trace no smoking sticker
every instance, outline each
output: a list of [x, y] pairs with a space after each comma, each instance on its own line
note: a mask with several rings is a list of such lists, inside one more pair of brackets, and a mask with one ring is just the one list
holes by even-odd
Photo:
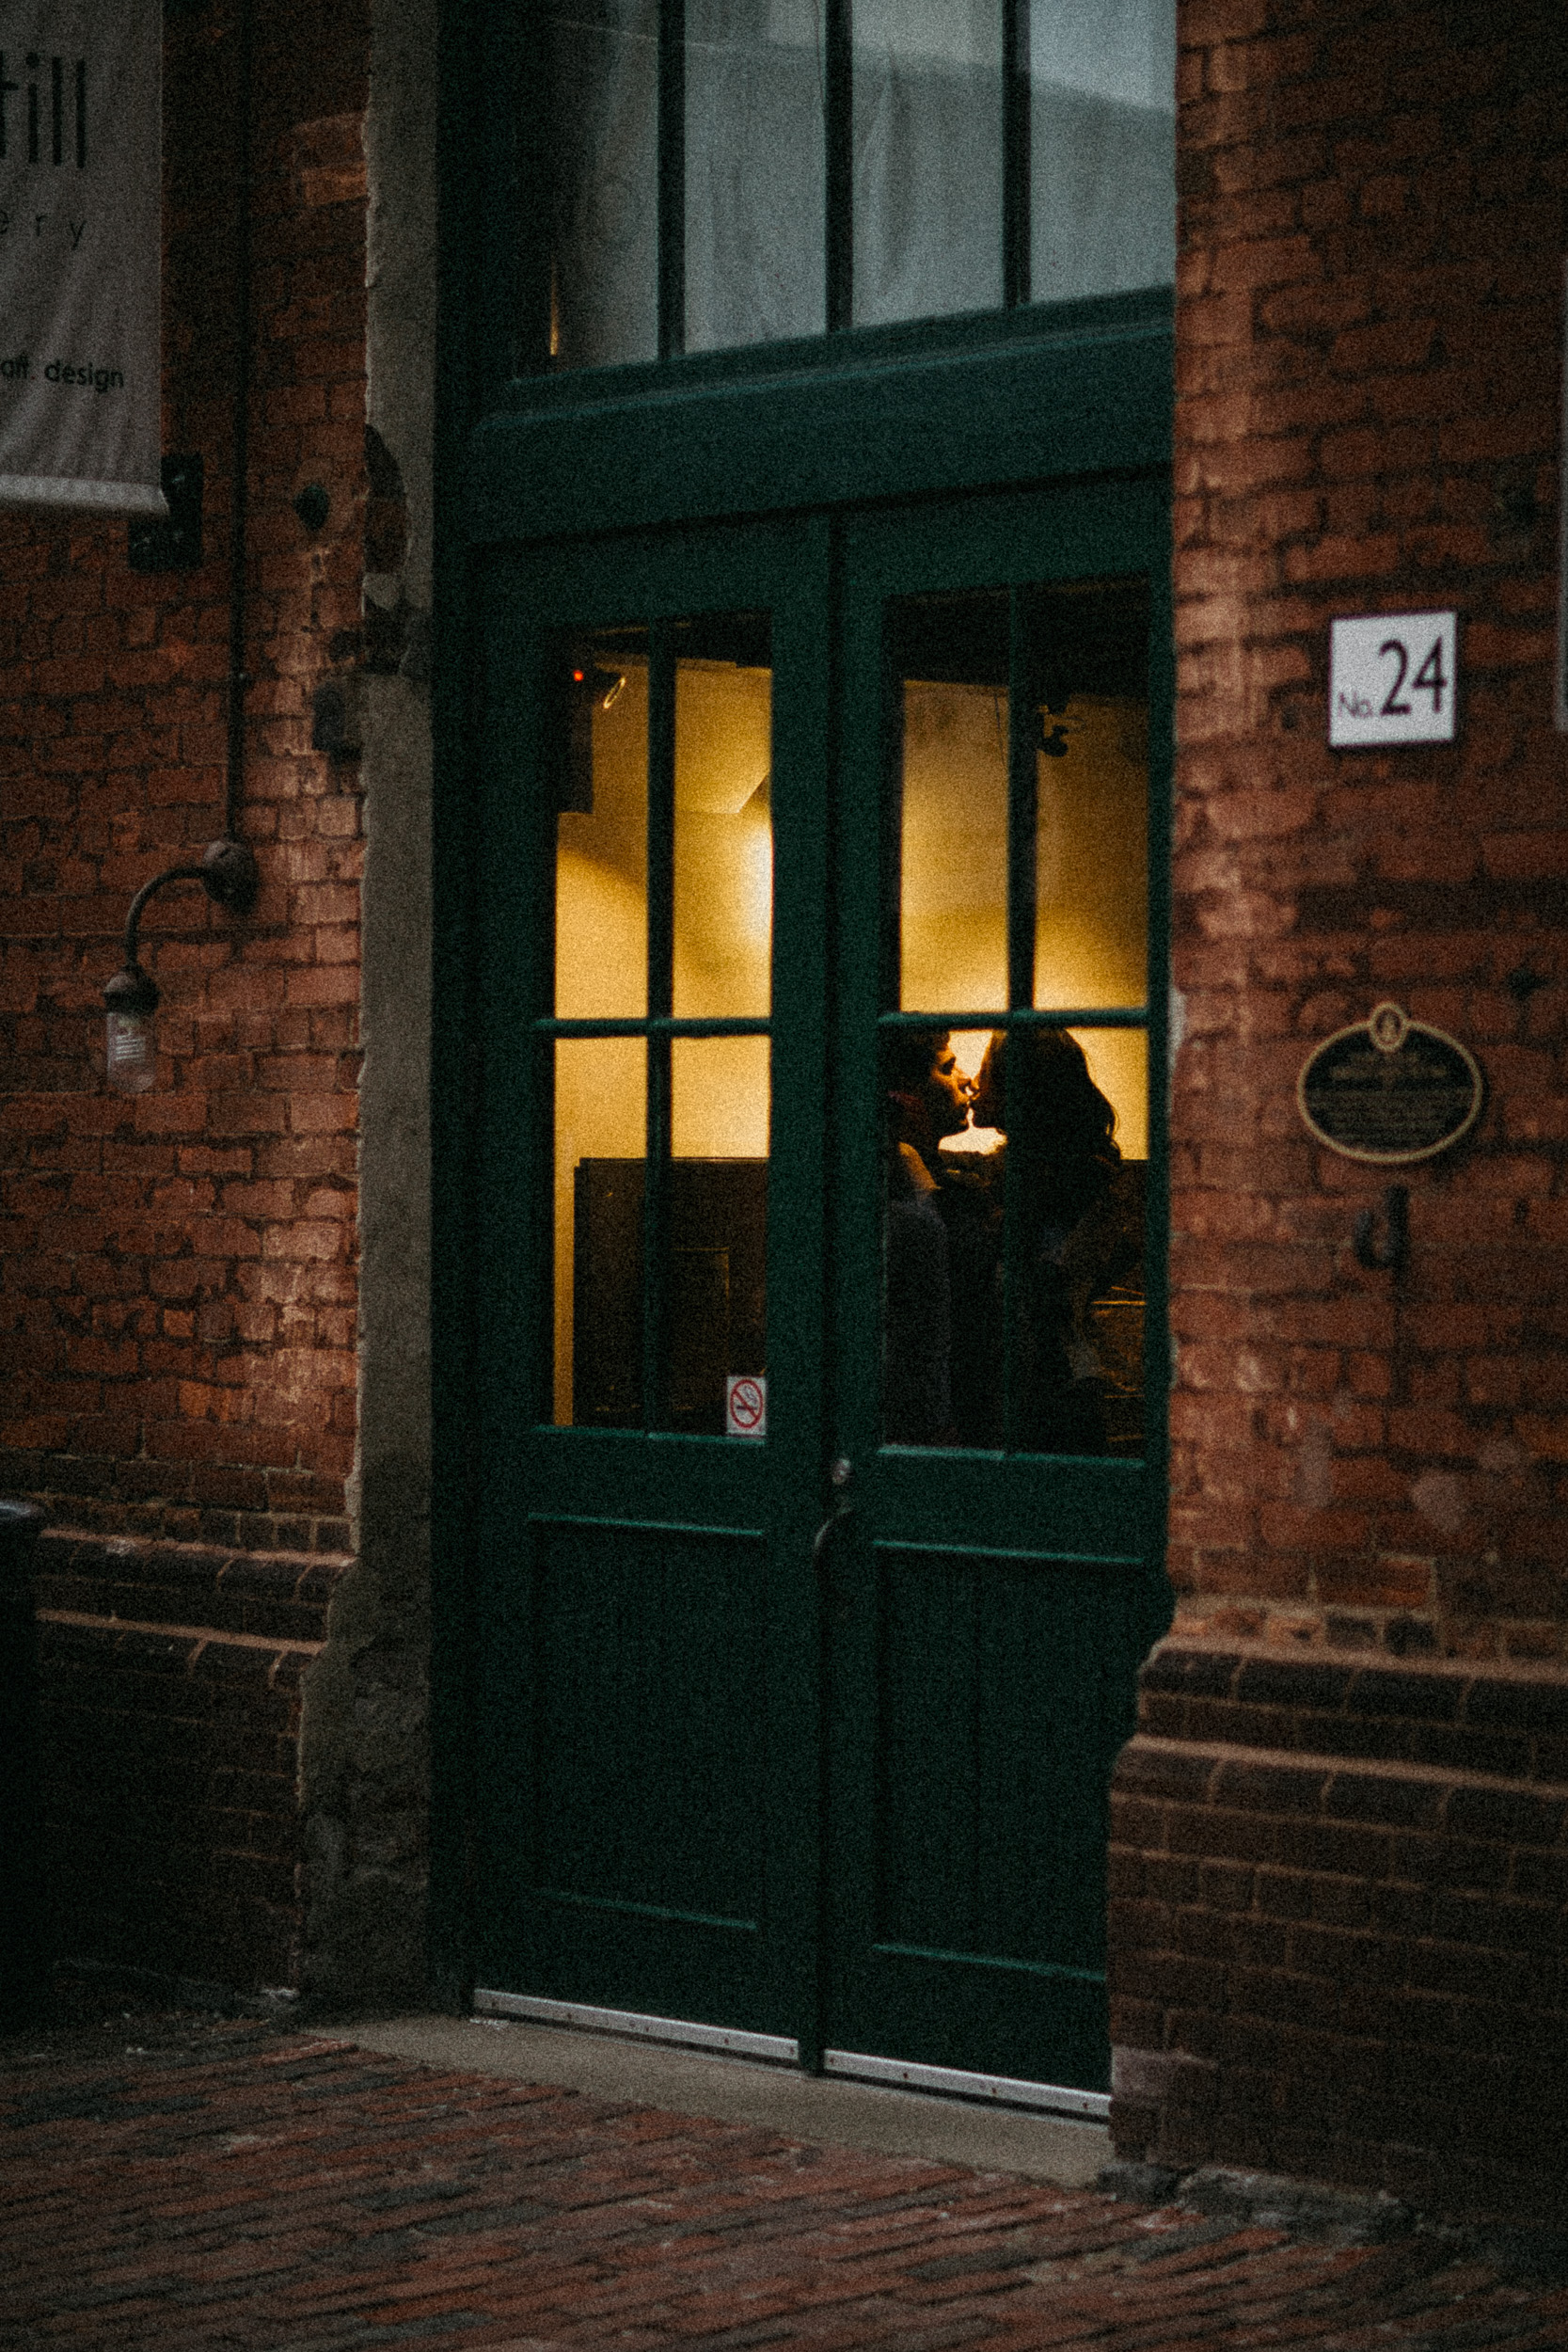
[[761, 1375], [731, 1375], [726, 1378], [726, 1434], [733, 1437], [760, 1438], [765, 1436], [767, 1409], [766, 1377]]

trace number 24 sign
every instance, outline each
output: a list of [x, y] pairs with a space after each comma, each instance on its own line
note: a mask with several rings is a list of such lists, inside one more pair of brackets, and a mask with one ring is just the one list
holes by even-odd
[[1450, 612], [1336, 619], [1332, 624], [1329, 695], [1329, 744], [1346, 747], [1450, 740], [1454, 739], [1457, 683], [1457, 615]]

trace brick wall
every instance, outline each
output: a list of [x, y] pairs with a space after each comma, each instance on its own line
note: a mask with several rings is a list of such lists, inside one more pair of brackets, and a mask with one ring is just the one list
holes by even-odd
[[44, 1532], [36, 1578], [41, 1692], [40, 1752], [50, 1942], [57, 1956], [241, 1989], [296, 1985], [303, 1917], [297, 1761], [303, 1677], [324, 1646], [328, 1602], [350, 1562], [345, 1554], [233, 1553], [211, 1547]]
[[1113, 2131], [1120, 2154], [1182, 2169], [1210, 2160], [1387, 2189], [1421, 2207], [1568, 2220], [1560, 2125], [1568, 2103], [1568, 1686], [1549, 1668], [1440, 1661], [1426, 1669], [1279, 1655], [1266, 1645], [1174, 1643], [1158, 1651], [1145, 1673], [1140, 1732], [1117, 1765], [1112, 1851]]
[[[1122, 2153], [1180, 2168], [1213, 2160], [1391, 2189], [1423, 2205], [1567, 2217], [1560, 2129], [1568, 2096], [1568, 746], [1552, 719], [1564, 253], [1568, 253], [1568, 49], [1559, 0], [1498, 10], [1465, 0], [1182, 0], [1175, 570], [1179, 672], [1175, 961], [1186, 1016], [1174, 1089], [1171, 1563], [1177, 1630], [1146, 1670], [1140, 1730], [1116, 1772], [1112, 1865], [1113, 2130]], [[1388, 1178], [1312, 1143], [1295, 1110], [1296, 1073], [1315, 1044], [1387, 998], [1465, 1041], [1487, 1075], [1483, 1119], [1455, 1152], [1409, 1171], [1411, 1253], [1403, 1274], [1363, 1270], [1351, 1250], [1354, 1221]], [[1461, 614], [1462, 702], [1453, 745], [1332, 753], [1325, 744], [1329, 623], [1336, 615], [1453, 608]]]
[[[202, 455], [207, 493], [199, 569], [133, 572], [123, 525], [0, 518], [0, 1489], [38, 1496], [55, 1515], [40, 1576], [43, 1748], [52, 1928], [57, 1954], [244, 1987], [298, 1981], [301, 1697], [350, 1537], [344, 1493], [355, 1444], [359, 771], [310, 750], [310, 696], [322, 675], [358, 659], [367, 483], [364, 358], [366, 0], [255, 5], [251, 311], [240, 835], [255, 849], [262, 884], [254, 913], [235, 922], [190, 888], [164, 893], [146, 912], [141, 954], [161, 988], [156, 1090], [125, 1099], [103, 1086], [102, 998], [135, 889], [225, 833], [241, 137], [238, 0], [199, 0], [166, 11], [163, 447]], [[293, 501], [311, 482], [330, 500], [325, 526], [308, 531]]]
[[[203, 454], [207, 493], [202, 568], [147, 575], [129, 570], [123, 525], [0, 518], [0, 1487], [39, 1496], [79, 1525], [272, 1547], [341, 1547], [355, 1417], [355, 1109], [360, 831], [357, 767], [309, 751], [311, 687], [357, 644], [364, 489], [364, 0], [256, 8], [253, 331], [242, 833], [262, 873], [258, 907], [236, 924], [190, 888], [164, 893], [147, 912], [142, 952], [162, 991], [157, 1089], [126, 1099], [103, 1087], [101, 997], [135, 888], [223, 834], [234, 379], [238, 51], [234, 0], [210, 0], [171, 13], [166, 60], [165, 449]], [[291, 502], [313, 480], [332, 501], [325, 529], [308, 533]]]
[[[1551, 701], [1563, 256], [1568, 250], [1568, 53], [1560, 1], [1185, 0], [1180, 14], [1180, 224], [1175, 556], [1180, 670], [1175, 961], [1187, 1017], [1175, 1089], [1172, 1569], [1187, 1629], [1419, 1654], [1565, 1659], [1568, 1646], [1568, 742], [1553, 731]], [[1295, 1075], [1311, 1046], [1387, 997], [1465, 1040], [1485, 1067], [1489, 1103], [1473, 1142], [1413, 1171], [1408, 1276], [1362, 1272], [1350, 1254], [1353, 1221], [1387, 1178], [1312, 1145], [1294, 1109]], [[1332, 615], [1453, 607], [1462, 613], [1464, 685], [1458, 742], [1383, 754], [1326, 750], [1326, 661]]]

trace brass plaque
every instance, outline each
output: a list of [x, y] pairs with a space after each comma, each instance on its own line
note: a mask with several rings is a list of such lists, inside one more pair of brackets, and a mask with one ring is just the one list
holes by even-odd
[[1452, 1146], [1471, 1128], [1480, 1113], [1485, 1089], [1481, 1069], [1467, 1049], [1446, 1033], [1409, 1019], [1399, 1006], [1386, 1001], [1375, 1008], [1365, 1022], [1338, 1032], [1313, 1050], [1299, 1073], [1296, 1099], [1305, 1123], [1317, 1139], [1346, 1157], [1379, 1165], [1402, 1165], [1430, 1157]]

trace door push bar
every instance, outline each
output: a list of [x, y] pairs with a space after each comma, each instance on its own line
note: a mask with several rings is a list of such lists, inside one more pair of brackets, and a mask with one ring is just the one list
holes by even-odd
[[852, 1464], [841, 1455], [831, 1464], [828, 1474], [829, 1482], [835, 1491], [835, 1498], [832, 1507], [816, 1532], [812, 1548], [813, 1569], [819, 1574], [824, 1570], [830, 1546], [835, 1531], [852, 1515], [853, 1507], [844, 1497], [843, 1492], [852, 1477]]

